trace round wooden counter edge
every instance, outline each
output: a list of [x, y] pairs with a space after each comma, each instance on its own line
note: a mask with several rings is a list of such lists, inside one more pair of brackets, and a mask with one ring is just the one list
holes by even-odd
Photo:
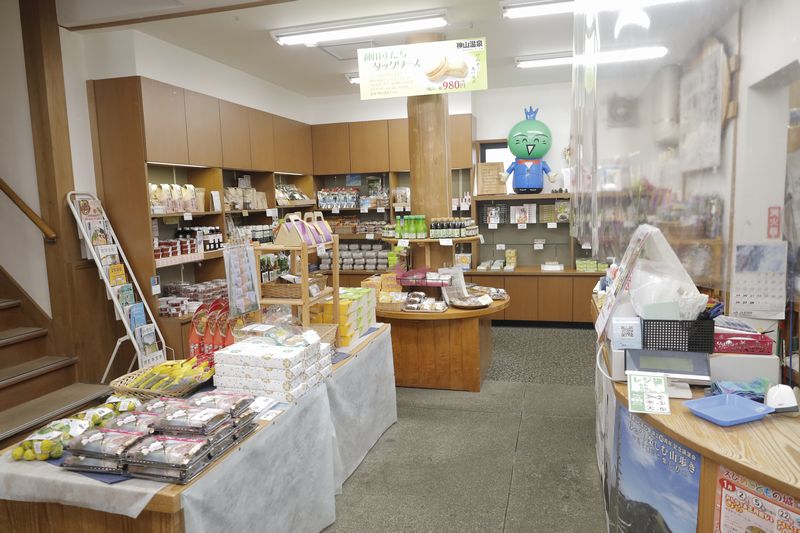
[[398, 311], [383, 311], [379, 309], [376, 310], [376, 317], [387, 319], [412, 320], [454, 320], [471, 318], [487, 316], [506, 309], [510, 303], [510, 297], [503, 301], [494, 301], [489, 307], [475, 310], [449, 308], [445, 313], [418, 313]]

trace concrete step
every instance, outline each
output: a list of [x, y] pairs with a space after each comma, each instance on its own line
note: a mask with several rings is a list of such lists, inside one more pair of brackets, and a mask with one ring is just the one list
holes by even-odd
[[75, 365], [78, 358], [62, 356], [44, 356], [12, 366], [0, 369], [0, 411], [5, 410], [36, 398], [42, 395], [65, 387], [75, 382]]
[[90, 403], [99, 403], [99, 399], [111, 393], [109, 386], [80, 383], [75, 383], [6, 410], [0, 412], [0, 446], [10, 445], [12, 439], [21, 438], [20, 434], [33, 431], [51, 421], [69, 415], [78, 410], [83, 406]]

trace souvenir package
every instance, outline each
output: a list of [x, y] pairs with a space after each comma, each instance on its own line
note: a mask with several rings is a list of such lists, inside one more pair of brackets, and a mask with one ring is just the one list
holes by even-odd
[[215, 366], [215, 375], [225, 377], [236, 377], [259, 378], [269, 380], [293, 380], [302, 376], [306, 370], [306, 364], [305, 360], [290, 368], [275, 368], [225, 364], [219, 364]]
[[203, 437], [175, 437], [163, 435], [147, 436], [129, 449], [124, 456], [124, 461], [126, 465], [131, 476], [182, 484], [188, 482], [209, 465], [209, 450], [208, 439]]
[[169, 410], [180, 406], [187, 407], [189, 406], [188, 402], [184, 399], [164, 397], [160, 398], [154, 399], [146, 403], [142, 407], [142, 411], [159, 414], [159, 415], [164, 414]]
[[270, 344], [264, 339], [253, 337], [234, 344], [216, 352], [214, 356], [215, 364], [225, 364], [274, 368], [292, 368], [305, 360], [306, 347], [275, 346]]
[[221, 427], [211, 435], [208, 436], [209, 442], [209, 455], [213, 458], [218, 456], [230, 449], [236, 439], [236, 429], [232, 423], [228, 423]]
[[166, 433], [188, 433], [208, 435], [230, 419], [229, 411], [212, 407], [201, 407], [186, 405], [176, 406], [164, 412], [156, 423], [156, 429]]
[[223, 391], [210, 391], [196, 394], [189, 399], [189, 403], [194, 406], [211, 407], [228, 411], [232, 417], [238, 416], [253, 402], [254, 398], [251, 394], [234, 393]]
[[115, 430], [137, 432], [145, 434], [154, 432], [155, 425], [159, 418], [159, 414], [148, 412], [141, 412], [134, 411], [121, 413], [117, 416], [104, 422], [102, 427]]
[[[249, 424], [254, 420], [258, 413], [251, 409], [247, 409], [238, 416], [233, 419], [233, 424], [235, 428], [240, 428]], [[278, 403], [274, 400], [270, 399], [270, 407]]]
[[302, 388], [306, 381], [307, 376], [304, 374], [292, 381], [280, 380], [268, 380], [260, 378], [235, 377], [215, 376], [214, 381], [215, 386], [228, 390], [240, 390], [257, 391], [269, 397], [273, 397], [271, 393], [276, 392], [292, 392], [296, 397], [303, 392]]
[[142, 402], [137, 398], [120, 394], [115, 394], [108, 397], [108, 398], [103, 406], [113, 409], [115, 412], [120, 413], [134, 411], [142, 407]]
[[105, 421], [114, 417], [116, 413], [111, 408], [104, 406], [98, 406], [100, 407], [91, 408], [72, 415], [73, 418], [89, 422], [95, 426], [99, 426]]
[[120, 458], [128, 448], [139, 440], [145, 434], [140, 432], [121, 431], [105, 428], [87, 430], [84, 434], [69, 441], [66, 447], [67, 451], [74, 455], [80, 455], [101, 458]]
[[68, 454], [65, 458], [61, 466], [68, 470], [83, 472], [91, 472], [124, 475], [124, 467], [120, 460], [116, 458], [102, 458], [80, 455], [76, 455]]

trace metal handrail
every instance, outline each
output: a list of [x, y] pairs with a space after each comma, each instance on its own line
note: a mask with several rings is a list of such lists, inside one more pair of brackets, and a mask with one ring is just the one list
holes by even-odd
[[46, 240], [52, 242], [56, 241], [57, 235], [55, 231], [36, 213], [16, 194], [7, 182], [0, 178], [0, 191], [4, 192], [9, 199], [30, 219], [42, 233]]

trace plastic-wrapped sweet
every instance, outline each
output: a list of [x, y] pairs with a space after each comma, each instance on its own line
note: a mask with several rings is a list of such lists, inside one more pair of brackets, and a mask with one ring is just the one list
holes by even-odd
[[61, 466], [66, 469], [75, 471], [104, 473], [115, 474], [124, 474], [124, 469], [122, 464], [118, 458], [102, 458], [80, 455], [67, 454]]
[[90, 429], [82, 435], [73, 439], [68, 443], [66, 448], [71, 454], [105, 458], [108, 457], [121, 457], [127, 448], [136, 443], [145, 433], [138, 432], [122, 431], [104, 428]]
[[177, 406], [162, 414], [156, 424], [156, 429], [163, 432], [178, 433], [208, 434], [212, 432], [221, 425], [230, 420], [230, 416], [229, 411], [212, 407], [198, 406], [186, 405]]
[[99, 406], [98, 407], [87, 409], [78, 413], [74, 414], [71, 418], [88, 421], [95, 426], [99, 426], [105, 421], [115, 416], [115, 411], [109, 407]]
[[124, 457], [124, 461], [129, 464], [140, 464], [164, 466], [178, 468], [185, 468], [208, 457], [208, 438], [202, 437], [179, 437], [164, 435], [151, 435], [144, 438], [129, 448]]
[[239, 427], [245, 426], [250, 423], [254, 420], [258, 413], [255, 410], [247, 409], [239, 415], [234, 418], [233, 421], [234, 426]]
[[160, 417], [158, 413], [131, 411], [131, 412], [121, 413], [116, 417], [104, 422], [102, 427], [116, 430], [127, 431], [140, 432], [144, 434], [152, 433], [156, 423]]
[[173, 408], [181, 406], [188, 406], [188, 402], [184, 399], [164, 397], [151, 400], [143, 405], [141, 411], [162, 414]]
[[189, 403], [194, 406], [211, 407], [228, 411], [230, 412], [231, 416], [237, 416], [245, 410], [254, 400], [254, 396], [247, 394], [215, 390], [217, 391], [201, 392], [196, 394], [189, 399]]
[[127, 473], [134, 477], [178, 484], [186, 484], [207, 468], [210, 463], [206, 455], [206, 460], [199, 460], [185, 468], [151, 465], [129, 464], [127, 468]]

